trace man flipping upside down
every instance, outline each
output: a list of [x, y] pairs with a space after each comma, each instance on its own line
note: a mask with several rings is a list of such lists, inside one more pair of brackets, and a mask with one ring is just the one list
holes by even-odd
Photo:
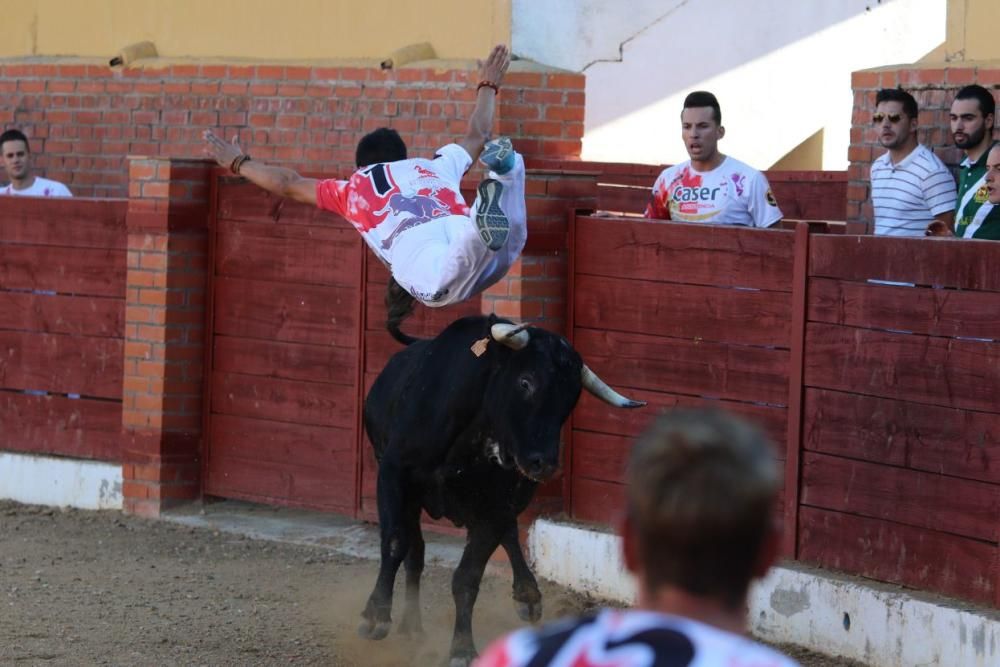
[[[527, 237], [524, 195], [524, 163], [505, 136], [490, 141], [495, 109], [495, 98], [511, 60], [505, 45], [497, 45], [480, 65], [476, 102], [463, 140], [439, 148], [433, 159], [407, 158], [407, 147], [396, 131], [383, 127], [363, 137], [356, 148], [356, 171], [347, 181], [304, 178], [293, 170], [252, 161], [235, 140], [231, 144], [205, 130], [206, 153], [222, 165], [272, 193], [335, 212], [351, 222], [392, 275], [386, 296], [391, 331], [412, 311], [414, 299], [435, 308], [467, 299], [501, 279], [520, 255]], [[479, 185], [476, 199], [471, 212], [460, 193], [460, 181], [476, 155], [490, 173]]]

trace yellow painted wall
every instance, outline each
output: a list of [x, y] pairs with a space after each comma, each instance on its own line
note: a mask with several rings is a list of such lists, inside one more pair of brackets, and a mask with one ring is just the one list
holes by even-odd
[[946, 57], [948, 61], [1000, 60], [1000, 39], [997, 34], [1000, 29], [1000, 0], [948, 0], [948, 9], [946, 49]]
[[160, 56], [314, 60], [325, 59], [382, 58], [399, 47], [418, 42], [431, 42], [440, 58], [481, 58], [492, 44], [510, 41], [512, 0], [0, 0], [4, 39], [0, 41], [0, 58], [32, 55], [110, 57], [127, 44], [145, 40], [154, 41]]

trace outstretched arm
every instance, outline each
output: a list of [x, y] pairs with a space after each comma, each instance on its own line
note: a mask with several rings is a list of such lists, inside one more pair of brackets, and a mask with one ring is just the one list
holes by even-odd
[[236, 165], [235, 172], [262, 188], [274, 194], [312, 205], [317, 205], [316, 189], [318, 180], [303, 177], [293, 170], [281, 167], [271, 166], [245, 158], [237, 164], [237, 159], [245, 155], [234, 136], [232, 143], [227, 143], [215, 135], [209, 129], [202, 133], [206, 143], [204, 151], [209, 156], [216, 160], [219, 165], [229, 169]]
[[[510, 63], [510, 53], [506, 46], [501, 44], [494, 47], [486, 60], [479, 63], [479, 80], [480, 86], [477, 91], [476, 105], [469, 120], [469, 128], [464, 138], [459, 143], [474, 160], [478, 157], [484, 145], [491, 137], [495, 108], [495, 98]], [[496, 87], [495, 89], [482, 83], [489, 83]]]

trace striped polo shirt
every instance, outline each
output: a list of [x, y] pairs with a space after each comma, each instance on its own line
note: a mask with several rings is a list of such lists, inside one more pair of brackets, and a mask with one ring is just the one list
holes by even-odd
[[947, 167], [930, 149], [919, 143], [914, 150], [896, 165], [892, 164], [888, 151], [872, 163], [871, 170], [872, 199], [875, 216], [875, 234], [897, 236], [923, 236], [927, 227], [937, 215], [955, 210], [957, 195], [955, 180]]

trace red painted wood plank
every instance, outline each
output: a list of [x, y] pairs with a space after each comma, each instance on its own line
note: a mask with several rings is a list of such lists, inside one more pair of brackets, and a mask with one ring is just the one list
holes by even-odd
[[810, 234], [808, 225], [800, 223], [795, 229], [792, 305], [790, 339], [790, 363], [788, 387], [788, 427], [786, 439], [784, 501], [783, 534], [783, 556], [792, 559], [796, 557], [801, 464], [802, 432], [803, 373], [805, 349], [805, 326], [806, 316], [808, 253]]
[[297, 381], [231, 373], [215, 372], [213, 376], [212, 391], [212, 403], [213, 413], [258, 418], [276, 421], [351, 429], [354, 423], [354, 403], [357, 395], [352, 386]]
[[805, 381], [808, 386], [851, 392], [859, 391], [876, 396], [972, 410], [995, 411], [1000, 404], [1000, 344], [860, 329], [810, 322], [807, 327], [805, 370]]
[[996, 542], [1000, 528], [997, 518], [1000, 507], [1000, 496], [996, 485], [819, 454], [805, 452], [802, 459], [801, 503], [806, 505], [895, 522], [925, 529], [951, 533], [971, 538]]
[[353, 241], [361, 253], [365, 246], [362, 239], [355, 229], [344, 220], [342, 224], [326, 225], [309, 225], [287, 224], [270, 220], [265, 222], [219, 219], [216, 227], [221, 235], [237, 235], [275, 239], [306, 240], [318, 243], [333, 243], [338, 245], [346, 245]]
[[123, 345], [120, 339], [86, 337], [6, 331], [0, 331], [0, 388], [18, 390], [33, 389], [59, 393], [74, 393], [90, 397], [120, 399], [122, 395]]
[[656, 180], [654, 175], [646, 185], [636, 185], [609, 183], [598, 183], [597, 190], [598, 194], [597, 209], [603, 211], [610, 211], [631, 214], [642, 215], [651, 197], [652, 183]]
[[675, 407], [715, 409], [731, 413], [746, 419], [766, 433], [776, 445], [775, 455], [784, 460], [787, 425], [787, 409], [779, 407], [755, 405], [750, 403], [709, 399], [640, 390], [630, 390], [626, 393], [631, 398], [648, 402], [646, 407], [633, 410], [618, 409], [607, 405], [586, 392], [582, 394], [573, 415], [574, 431], [581, 430], [633, 437], [639, 436], [657, 415]]
[[996, 269], [1000, 259], [1000, 247], [993, 243], [952, 239], [897, 238], [891, 237], [840, 235], [821, 235], [812, 239], [810, 250], [810, 276], [834, 278], [863, 282], [869, 279], [890, 280], [973, 290], [1000, 291], [1000, 273]]
[[576, 275], [574, 312], [576, 326], [597, 329], [605, 328], [619, 331], [721, 342], [789, 347], [789, 330], [791, 322], [791, 307], [789, 294], [784, 292], [762, 292], [583, 275]]
[[1000, 415], [959, 410], [832, 391], [811, 389], [806, 392], [805, 411], [804, 448], [814, 451], [987, 482], [1000, 483]]
[[31, 293], [0, 291], [0, 328], [14, 330], [119, 338], [123, 336], [125, 303], [123, 299], [35, 294]]
[[283, 225], [309, 225], [339, 227], [350, 224], [341, 217], [313, 206], [276, 196], [246, 181], [234, 182], [224, 177], [220, 181], [218, 193], [218, 218], [225, 220], [234, 220]]
[[124, 250], [126, 246], [126, 234], [125, 225], [128, 200], [94, 199], [39, 199], [5, 198], [0, 204], [0, 243], [9, 243], [80, 248], [110, 248]]
[[0, 265], [0, 285], [7, 289], [40, 290], [49, 290], [62, 293], [120, 298], [125, 298], [126, 254], [124, 250], [10, 245], [0, 244], [0, 256], [4, 257]]
[[356, 350], [349, 348], [301, 344], [224, 336], [215, 336], [214, 364], [215, 371], [228, 372], [314, 382], [326, 382], [354, 387], [358, 356]]
[[[573, 480], [580, 479], [618, 483], [624, 483], [628, 459], [635, 438], [603, 434], [579, 430], [574, 430], [572, 448]], [[783, 450], [775, 453], [775, 461], [786, 481], [784, 486], [787, 490], [789, 476], [786, 471], [787, 464], [782, 458]], [[782, 499], [788, 491], [782, 491], [779, 496], [776, 512], [780, 517], [785, 506]]]
[[208, 461], [205, 488], [206, 494], [291, 506], [330, 510], [342, 513], [351, 513], [353, 509], [353, 470], [320, 469], [288, 463], [283, 464], [234, 458], [217, 457]]
[[108, 461], [120, 461], [122, 405], [120, 401], [103, 401], [52, 396], [37, 396], [11, 392], [0, 392], [0, 450], [38, 453]]
[[813, 321], [876, 329], [892, 329], [939, 336], [958, 336], [980, 338], [1000, 338], [1000, 293], [883, 285], [842, 281], [824, 278], [815, 278], [809, 281], [809, 319]]
[[799, 557], [802, 561], [845, 572], [992, 605], [997, 571], [997, 545], [886, 521], [808, 507], [800, 509]]
[[572, 457], [573, 473], [574, 477], [600, 481], [623, 483], [628, 457], [634, 442], [634, 438], [575, 430], [573, 436]]
[[212, 421], [211, 440], [211, 457], [244, 459], [277, 464], [293, 463], [300, 466], [307, 466], [319, 470], [332, 471], [334, 476], [341, 476], [344, 470], [352, 466], [354, 452], [353, 429], [323, 427], [217, 414]]
[[358, 288], [286, 284], [233, 278], [217, 277], [215, 281], [215, 333], [219, 334], [342, 347], [351, 347], [356, 344], [357, 310]]
[[577, 217], [575, 240], [576, 273], [680, 283], [791, 291], [793, 232], [780, 230], [764, 230], [718, 226], [585, 217]]
[[240, 233], [223, 233], [218, 236], [216, 255], [216, 273], [223, 276], [280, 282], [343, 286], [355, 288], [360, 279], [362, 250], [357, 233], [350, 229], [352, 236], [341, 235], [336, 239], [317, 240], [292, 238], [271, 238]]
[[625, 487], [621, 484], [610, 482], [587, 479], [575, 475], [572, 481], [572, 506], [571, 513], [574, 520], [594, 523], [607, 527], [614, 528], [624, 511], [625, 505]]
[[787, 350], [758, 348], [717, 343], [662, 338], [637, 334], [600, 331], [577, 328], [575, 332], [575, 346], [589, 366], [608, 383], [618, 388], [633, 388], [698, 396], [759, 402], [780, 405], [788, 399], [787, 377], [789, 356]]

